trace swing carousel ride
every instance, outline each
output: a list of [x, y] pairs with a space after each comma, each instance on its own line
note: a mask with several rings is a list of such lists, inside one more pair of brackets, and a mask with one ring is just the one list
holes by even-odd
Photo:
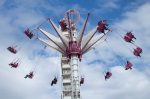
[[[42, 26], [40, 24], [36, 29], [36, 31], [38, 31], [48, 39], [45, 39], [37, 35], [37, 40], [38, 40], [47, 47], [50, 47], [55, 50], [61, 53], [61, 67], [62, 75], [61, 73], [62, 85], [63, 85], [61, 99], [79, 99], [81, 98], [80, 93], [80, 86], [84, 84], [85, 78], [80, 75], [79, 70], [79, 62], [81, 62], [83, 58], [81, 57], [92, 49], [98, 46], [99, 43], [101, 43], [106, 40], [106, 38], [108, 35], [112, 30], [108, 28], [107, 20], [100, 20], [96, 26], [90, 31], [84, 35], [85, 30], [90, 14], [91, 13], [87, 13], [87, 15], [83, 25], [80, 31], [79, 30], [78, 32], [76, 27], [80, 19], [80, 14], [77, 10], [72, 9], [70, 10], [69, 10], [65, 13], [63, 18], [59, 21], [59, 26], [55, 26], [57, 25], [49, 18], [46, 19], [47, 23], [48, 21], [49, 23], [56, 33], [57, 36], [53, 35], [40, 27]], [[134, 45], [135, 47], [132, 52], [134, 56], [139, 57], [141, 57], [142, 52], [142, 48], [138, 47], [140, 46], [135, 45], [135, 42], [136, 38], [132, 32], [128, 32], [121, 38], [127, 43], [129, 43]], [[33, 39], [36, 35], [33, 31], [28, 28], [24, 32], [24, 33], [29, 39]], [[12, 45], [7, 48], [7, 50], [13, 54], [17, 54], [18, 50], [19, 49], [17, 45]], [[126, 60], [124, 65], [124, 69], [126, 70], [130, 70], [133, 68], [133, 64], [130, 60]], [[18, 59], [13, 61], [8, 65], [12, 68], [18, 68], [20, 65], [20, 60]], [[111, 71], [107, 70], [104, 76], [104, 80], [106, 80], [110, 79], [112, 75]], [[33, 79], [35, 71], [32, 71], [27, 74], [26, 74], [24, 78], [27, 79], [25, 78]], [[51, 86], [57, 84], [58, 78], [59, 77], [54, 77], [54, 78], [51, 82]]]

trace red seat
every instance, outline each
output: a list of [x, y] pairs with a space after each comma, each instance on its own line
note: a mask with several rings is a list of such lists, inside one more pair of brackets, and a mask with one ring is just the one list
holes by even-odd
[[132, 40], [132, 38], [128, 36], [124, 36], [124, 40], [127, 42], [131, 42]]
[[103, 33], [106, 31], [104, 30], [108, 30], [107, 25], [103, 19], [102, 21], [98, 22], [98, 24], [97, 31]]
[[134, 35], [130, 32], [128, 32], [127, 31], [126, 36], [130, 36], [128, 37], [132, 38], [136, 39]]
[[16, 48], [15, 47], [11, 47], [11, 46], [7, 48], [11, 53], [16, 54], [17, 52]]
[[141, 57], [140, 53], [141, 54], [142, 53], [142, 49], [140, 47], [136, 47], [138, 48], [134, 49], [133, 54], [136, 56]]
[[66, 24], [65, 20], [61, 20], [59, 23], [60, 26], [62, 31], [66, 31], [68, 29], [67, 26], [67, 22]]

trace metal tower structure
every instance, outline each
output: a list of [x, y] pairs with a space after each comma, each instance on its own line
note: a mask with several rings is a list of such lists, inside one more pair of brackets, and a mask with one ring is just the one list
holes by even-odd
[[97, 46], [97, 44], [98, 44], [103, 41], [103, 38], [105, 38], [107, 33], [109, 32], [109, 30], [105, 30], [104, 33], [99, 33], [98, 28], [99, 30], [99, 25], [96, 26], [84, 36], [85, 29], [87, 24], [88, 20], [90, 14], [88, 13], [84, 23], [79, 33], [76, 28], [77, 19], [75, 22], [70, 16], [71, 14], [75, 14], [79, 19], [79, 13], [75, 10], [70, 10], [68, 11], [67, 11], [64, 17], [64, 18], [60, 21], [64, 23], [58, 27], [55, 25], [53, 21], [49, 18], [48, 20], [49, 22], [56, 32], [58, 36], [58, 37], [55, 36], [41, 28], [37, 28], [49, 39], [38, 38], [39, 40], [48, 46], [56, 50], [62, 54], [61, 60], [62, 78], [62, 87], [63, 85], [62, 91], [62, 95], [61, 99], [79, 99], [81, 98], [80, 93], [80, 78], [79, 67], [79, 63], [81, 60], [83, 55], [90, 50]]

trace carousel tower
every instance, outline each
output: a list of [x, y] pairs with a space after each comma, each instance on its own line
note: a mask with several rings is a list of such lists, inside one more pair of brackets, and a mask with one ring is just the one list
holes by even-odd
[[63, 19], [59, 21], [59, 26], [57, 27], [50, 18], [48, 20], [51, 25], [56, 32], [57, 33], [57, 37], [48, 32], [41, 28], [37, 28], [49, 39], [37, 38], [46, 45], [56, 50], [62, 54], [61, 62], [62, 80], [62, 94], [61, 98], [64, 99], [79, 99], [81, 98], [80, 93], [80, 80], [81, 78], [79, 70], [79, 62], [81, 62], [82, 58], [83, 55], [87, 52], [96, 47], [97, 45], [98, 44], [103, 41], [107, 34], [109, 30], [102, 31], [105, 33], [99, 33], [100, 28], [102, 28], [98, 25], [84, 36], [84, 34], [88, 19], [90, 14], [88, 13], [84, 23], [79, 33], [78, 30], [77, 32], [76, 26], [80, 18], [80, 15], [78, 11], [71, 9], [73, 10], [68, 10], [64, 15]]

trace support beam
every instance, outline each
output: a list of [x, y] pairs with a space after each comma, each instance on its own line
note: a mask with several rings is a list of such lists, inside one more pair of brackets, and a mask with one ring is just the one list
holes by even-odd
[[85, 28], [87, 24], [88, 19], [90, 14], [88, 12], [88, 14], [85, 21], [83, 26], [79, 34], [78, 40], [77, 41], [79, 46], [81, 46], [82, 39], [84, 34]]
[[[92, 42], [89, 42], [87, 46], [86, 46], [84, 50], [82, 50], [83, 55], [84, 54], [91, 49], [92, 49], [98, 45], [98, 44], [103, 42], [107, 39], [103, 37], [106, 37], [106, 35], [109, 31], [106, 32], [106, 33], [93, 38], [91, 41]], [[102, 38], [103, 40], [101, 40]], [[103, 39], [103, 38], [104, 38], [105, 39]]]
[[83, 39], [81, 43], [82, 43], [82, 48], [80, 49], [84, 50], [87, 45], [93, 37], [97, 31], [97, 26], [89, 32]]
[[69, 29], [70, 41], [73, 41], [73, 37], [72, 32], [70, 21], [69, 14], [69, 12], [67, 12], [67, 16], [68, 24]]
[[51, 19], [48, 19], [50, 23], [54, 29], [61, 40], [67, 49], [69, 45], [68, 41], [69, 43], [69, 41], [58, 28], [52, 21]]
[[59, 47], [61, 50], [65, 52], [66, 50], [64, 46], [63, 47], [63, 43], [61, 43], [61, 41], [57, 38], [49, 33], [42, 29], [39, 29], [43, 34], [49, 38], [49, 40]]
[[62, 51], [64, 50], [62, 50], [55, 44], [51, 41], [49, 40], [45, 40], [41, 38], [38, 38], [38, 40], [52, 48], [58, 51], [63, 54], [66, 54]]

